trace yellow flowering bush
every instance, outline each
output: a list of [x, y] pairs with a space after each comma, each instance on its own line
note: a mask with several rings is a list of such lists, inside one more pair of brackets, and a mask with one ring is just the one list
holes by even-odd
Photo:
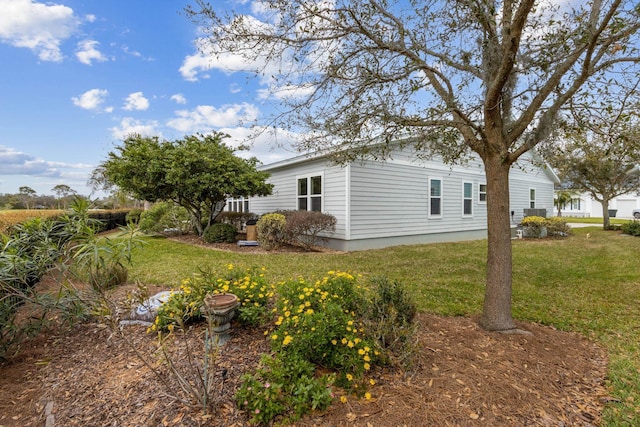
[[[274, 316], [274, 328], [265, 332], [273, 350], [273, 356], [263, 358], [262, 365], [255, 374], [245, 374], [236, 397], [239, 406], [250, 413], [254, 422], [269, 423], [276, 417], [283, 416], [285, 420], [297, 420], [304, 412], [325, 407], [334, 399], [331, 387], [333, 383], [368, 400], [373, 398], [367, 389], [375, 384], [371, 371], [375, 365], [390, 359], [383, 356], [383, 351], [393, 351], [384, 338], [390, 338], [387, 326], [372, 318], [387, 317], [399, 328], [408, 328], [416, 309], [410, 304], [410, 298], [398, 283], [381, 280], [373, 280], [371, 288], [359, 285], [357, 277], [347, 272], [330, 271], [325, 277], [312, 283], [303, 279], [293, 280], [276, 285]], [[332, 369], [336, 374], [315, 376], [315, 366]], [[409, 336], [394, 329], [394, 338]], [[339, 398], [344, 404], [348, 400], [344, 395]]]
[[275, 331], [272, 335], [271, 344], [274, 351], [302, 357], [312, 363], [338, 371], [337, 384], [347, 388], [354, 388], [362, 381], [365, 374], [377, 359], [378, 354], [376, 345], [365, 332], [361, 318], [361, 308], [364, 304], [362, 298], [365, 292], [351, 273], [330, 271], [324, 278], [313, 283], [307, 283], [304, 279], [278, 284], [277, 291]]
[[163, 305], [159, 308], [156, 320], [151, 330], [157, 331], [166, 330], [170, 324], [181, 326], [186, 322], [201, 319], [202, 315], [200, 311], [205, 296], [210, 293], [234, 293], [238, 298], [240, 303], [238, 319], [247, 323], [257, 323], [267, 312], [267, 305], [273, 296], [273, 286], [268, 284], [264, 273], [266, 269], [239, 269], [229, 264], [224, 273], [208, 272], [203, 272], [184, 279], [179, 287]]
[[525, 230], [525, 237], [543, 238], [544, 237], [565, 237], [569, 235], [571, 231], [569, 226], [563, 218], [557, 217], [545, 218], [538, 216], [528, 216], [523, 219], [521, 223]]
[[571, 234], [571, 227], [567, 223], [565, 219], [560, 217], [552, 217], [546, 219], [545, 224], [547, 228], [547, 235], [553, 237], [565, 237]]

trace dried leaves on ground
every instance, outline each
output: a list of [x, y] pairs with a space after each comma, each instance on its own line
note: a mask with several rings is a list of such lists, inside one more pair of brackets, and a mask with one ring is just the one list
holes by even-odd
[[[309, 415], [295, 425], [302, 426], [559, 426], [591, 426], [599, 424], [602, 405], [607, 393], [603, 385], [607, 361], [605, 351], [581, 336], [533, 324], [519, 324], [520, 328], [530, 330], [534, 335], [509, 335], [487, 332], [479, 328], [472, 318], [444, 318], [421, 313], [418, 317], [414, 365], [405, 371], [389, 368], [376, 371], [376, 385], [371, 388], [371, 399], [359, 399], [348, 394], [346, 404], [339, 400], [341, 392], [337, 390], [334, 404], [326, 411]], [[236, 408], [233, 397], [242, 373], [254, 370], [261, 354], [269, 349], [262, 330], [243, 328], [234, 323], [231, 340], [219, 354], [216, 367], [215, 413], [206, 414], [197, 406], [186, 405], [176, 398], [177, 391], [168, 389], [134, 353], [127, 341], [142, 353], [168, 380], [171, 376], [153, 355], [157, 347], [156, 337], [141, 326], [126, 326], [127, 342], [101, 324], [83, 324], [68, 332], [42, 336], [25, 344], [20, 355], [0, 366], [0, 426], [44, 426], [47, 414], [59, 426], [246, 426], [248, 416]], [[184, 353], [179, 364], [188, 371], [187, 347], [196, 358], [202, 353], [204, 330], [203, 325], [194, 325], [187, 332], [185, 341], [178, 335], [173, 348]]]

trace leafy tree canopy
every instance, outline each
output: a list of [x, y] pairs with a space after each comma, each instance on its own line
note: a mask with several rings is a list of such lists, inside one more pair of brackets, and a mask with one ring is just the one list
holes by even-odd
[[587, 192], [597, 201], [601, 203], [603, 210], [603, 225], [605, 229], [609, 228], [609, 203], [613, 198], [627, 193], [640, 192], [640, 118], [638, 114], [640, 101], [635, 90], [620, 97], [608, 97], [590, 105], [572, 105], [571, 116], [558, 133], [557, 140], [545, 150], [549, 161], [559, 173], [565, 186], [578, 191]]
[[308, 131], [300, 146], [301, 150], [336, 152], [385, 158], [390, 154], [391, 143], [400, 140], [412, 145], [419, 155], [437, 151], [451, 162], [470, 149], [482, 158], [487, 179], [488, 254], [485, 298], [481, 324], [489, 330], [503, 330], [515, 328], [511, 313], [512, 265], [509, 188], [509, 170], [517, 159], [549, 136], [556, 118], [568, 101], [590, 89], [587, 83], [599, 86], [616, 84], [614, 77], [637, 73], [640, 8], [636, 2], [627, 0], [595, 0], [563, 2], [532, 0], [269, 0], [252, 9], [244, 2], [233, 3], [238, 10], [228, 11], [229, 3], [200, 0], [186, 12], [207, 32], [200, 49], [227, 71], [250, 70], [269, 85], [274, 98], [289, 108], [272, 120], [274, 127]]
[[226, 199], [234, 197], [263, 196], [271, 193], [272, 185], [265, 182], [269, 174], [257, 170], [258, 160], [253, 157], [246, 160], [235, 155], [235, 150], [222, 141], [229, 136], [219, 133], [214, 133], [209, 135], [193, 135], [177, 141], [161, 141], [156, 137], [143, 137], [139, 135], [133, 135], [124, 140], [123, 144], [108, 154], [108, 159], [99, 165], [97, 169], [102, 176], [101, 181], [112, 183], [140, 199], [153, 202], [162, 200], [175, 202], [188, 210], [200, 235], [204, 232], [203, 219], [210, 225], [225, 206]]

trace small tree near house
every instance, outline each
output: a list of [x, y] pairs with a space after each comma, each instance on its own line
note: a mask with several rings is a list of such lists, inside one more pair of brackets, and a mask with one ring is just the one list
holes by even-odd
[[263, 196], [271, 193], [272, 185], [265, 182], [269, 174], [257, 170], [258, 160], [254, 157], [246, 159], [234, 155], [237, 150], [225, 144], [223, 140], [229, 136], [215, 132], [207, 135], [193, 135], [177, 141], [162, 141], [155, 137], [144, 137], [140, 135], [133, 135], [124, 140], [123, 144], [108, 154], [108, 158], [95, 170], [103, 176], [99, 181], [111, 183], [132, 194], [139, 199], [152, 202], [159, 201], [172, 201], [186, 209], [189, 213], [197, 232], [201, 236], [206, 228], [214, 222], [216, 217], [223, 209], [228, 198]]

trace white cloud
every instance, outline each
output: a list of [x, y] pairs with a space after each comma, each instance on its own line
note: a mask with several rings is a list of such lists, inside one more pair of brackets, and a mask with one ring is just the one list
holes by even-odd
[[300, 135], [282, 129], [264, 128], [257, 128], [235, 127], [233, 128], [223, 128], [219, 131], [230, 135], [229, 139], [224, 141], [233, 147], [237, 147], [242, 144], [251, 146], [250, 151], [243, 151], [236, 153], [241, 157], [246, 158], [255, 156], [264, 164], [268, 164], [293, 157], [299, 154], [294, 147]]
[[72, 36], [77, 31], [80, 21], [74, 14], [73, 9], [63, 5], [48, 3], [40, 3], [29, 0], [0, 0], [0, 40], [13, 46], [31, 49], [42, 61], [62, 61], [63, 55], [60, 49], [61, 42]]
[[122, 119], [119, 125], [112, 128], [110, 130], [114, 139], [123, 140], [132, 134], [138, 134], [144, 136], [157, 136], [161, 138], [162, 134], [158, 130], [158, 124], [155, 120], [145, 122], [128, 117]]
[[187, 101], [183, 94], [179, 93], [171, 96], [170, 99], [178, 104], [186, 104], [187, 102]]
[[185, 133], [208, 132], [213, 129], [236, 126], [241, 123], [254, 121], [258, 118], [259, 110], [254, 105], [247, 103], [242, 104], [224, 105], [220, 108], [206, 105], [199, 106], [192, 110], [180, 110], [175, 112], [177, 117], [169, 120], [166, 124], [170, 127]]
[[[92, 89], [77, 97], [72, 97], [73, 104], [81, 108], [89, 110], [98, 110], [105, 101], [105, 99], [108, 95], [108, 91], [104, 89]], [[112, 111], [112, 108], [108, 108], [104, 110], [108, 112]]]
[[70, 164], [59, 162], [46, 161], [24, 152], [17, 151], [9, 147], [0, 145], [0, 169], [3, 175], [22, 175], [41, 176], [54, 177], [61, 176], [61, 169], [85, 169], [91, 166], [82, 164]]
[[147, 98], [145, 98], [142, 92], [136, 92], [131, 94], [126, 98], [124, 108], [122, 109], [130, 111], [135, 110], [139, 110], [143, 111], [149, 109], [149, 102]]
[[311, 95], [315, 89], [313, 85], [308, 84], [306, 85], [301, 85], [297, 86], [289, 85], [285, 85], [281, 86], [273, 85], [266, 89], [262, 89], [258, 90], [258, 99], [265, 99], [274, 98], [278, 100], [297, 99], [302, 99]]
[[95, 48], [99, 46], [99, 42], [92, 40], [84, 40], [79, 42], [77, 46], [76, 55], [79, 61], [84, 64], [88, 65], [92, 65], [92, 61], [96, 61], [103, 62], [108, 60], [104, 55]]
[[194, 54], [186, 57], [182, 65], [179, 69], [179, 71], [185, 80], [190, 81], [196, 81], [200, 78], [209, 78], [209, 75], [207, 73], [201, 74], [199, 73], [205, 72], [210, 69], [210, 59], [200, 54]]

